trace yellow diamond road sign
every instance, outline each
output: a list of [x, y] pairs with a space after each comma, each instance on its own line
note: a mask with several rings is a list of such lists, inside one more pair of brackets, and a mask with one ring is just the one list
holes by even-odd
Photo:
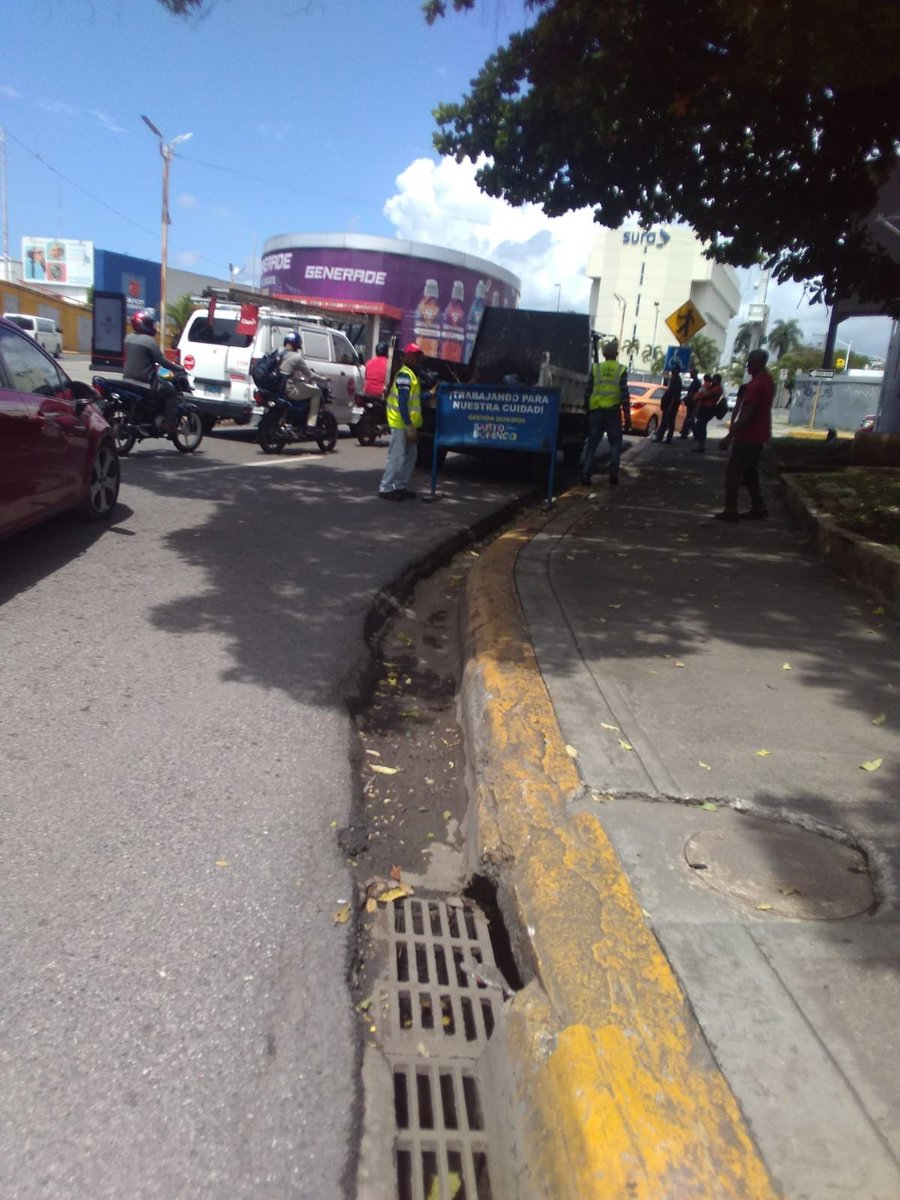
[[688, 300], [666, 319], [666, 324], [672, 332], [680, 345], [689, 341], [705, 326], [706, 322], [692, 301]]

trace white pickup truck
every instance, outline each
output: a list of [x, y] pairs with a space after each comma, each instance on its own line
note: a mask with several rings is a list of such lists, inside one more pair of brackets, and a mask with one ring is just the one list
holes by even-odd
[[240, 305], [218, 303], [210, 321], [208, 306], [198, 307], [190, 316], [179, 339], [176, 354], [189, 376], [193, 392], [192, 401], [201, 412], [207, 432], [220, 419], [230, 419], [239, 425], [248, 424], [259, 412], [254, 399], [254, 385], [249, 374], [252, 363], [273, 349], [280, 348], [288, 333], [296, 331], [301, 335], [304, 355], [312, 369], [327, 379], [332, 393], [332, 410], [338, 422], [353, 426], [355, 397], [362, 392], [364, 373], [359, 355], [343, 333], [308, 318], [272, 309], [260, 309], [255, 334], [245, 333], [239, 329]]

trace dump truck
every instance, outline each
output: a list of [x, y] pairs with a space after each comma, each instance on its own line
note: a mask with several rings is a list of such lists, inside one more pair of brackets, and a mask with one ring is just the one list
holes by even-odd
[[[586, 433], [584, 394], [590, 371], [592, 335], [588, 315], [520, 309], [487, 308], [484, 312], [470, 359], [465, 364], [437, 359], [427, 359], [424, 364], [424, 376], [427, 383], [445, 382], [489, 384], [499, 390], [517, 391], [524, 387], [549, 387], [560, 391], [559, 425], [557, 446], [567, 466], [576, 467]], [[430, 406], [426, 403], [419, 452], [419, 463], [430, 467], [436, 404], [433, 400]], [[467, 446], [462, 452], [479, 454], [500, 453]]]

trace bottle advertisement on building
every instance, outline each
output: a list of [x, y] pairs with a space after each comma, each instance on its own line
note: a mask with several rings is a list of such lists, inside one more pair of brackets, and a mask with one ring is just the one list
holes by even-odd
[[294, 247], [266, 252], [262, 259], [261, 288], [272, 295], [312, 303], [319, 301], [358, 305], [356, 311], [379, 313], [398, 322], [395, 331], [400, 342], [416, 341], [427, 355], [451, 361], [468, 362], [484, 309], [488, 307], [518, 307], [520, 280], [498, 266], [466, 256], [447, 254], [450, 260], [344, 247]]

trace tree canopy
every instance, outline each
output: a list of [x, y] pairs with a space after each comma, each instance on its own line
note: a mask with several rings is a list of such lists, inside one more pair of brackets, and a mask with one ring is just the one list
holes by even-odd
[[[552, 217], [580, 207], [593, 206], [597, 222], [615, 228], [634, 213], [644, 225], [681, 220], [690, 224], [718, 260], [745, 267], [764, 261], [778, 280], [814, 281], [812, 295], [830, 301], [853, 293], [900, 313], [900, 268], [864, 231], [880, 185], [897, 169], [900, 144], [896, 120], [900, 96], [900, 5], [894, 0], [783, 0], [777, 5], [756, 0], [698, 0], [668, 7], [642, 0], [526, 0], [534, 21], [487, 60], [463, 100], [436, 109], [438, 151], [455, 159], [487, 157], [477, 173], [482, 190], [516, 204], [537, 203]], [[430, 0], [423, 6], [429, 22], [446, 14], [446, 0]], [[472, 8], [476, 0], [452, 0], [456, 9]]]

